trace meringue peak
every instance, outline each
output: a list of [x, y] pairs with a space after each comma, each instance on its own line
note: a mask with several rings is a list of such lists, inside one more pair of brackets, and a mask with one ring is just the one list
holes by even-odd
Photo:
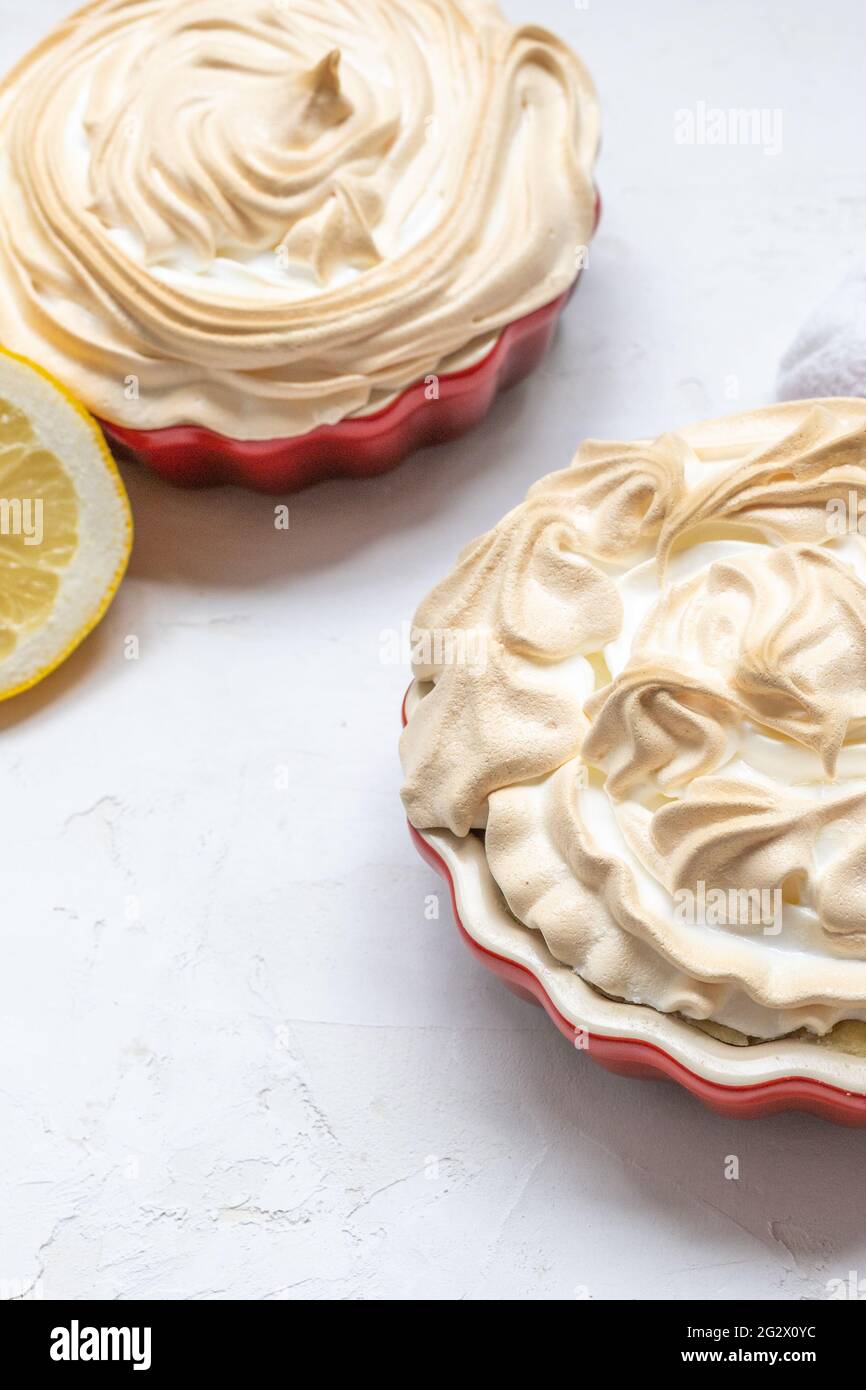
[[[271, 0], [93, 0], [70, 23], [62, 23], [0, 83], [0, 188], [6, 229], [0, 245], [0, 340], [54, 372], [97, 416], [140, 431], [193, 423], [237, 439], [280, 439], [371, 411], [431, 373], [460, 370], [486, 355], [507, 326], [559, 297], [576, 279], [575, 248], [589, 241], [596, 217], [592, 169], [598, 142], [598, 108], [592, 83], [578, 57], [556, 36], [533, 26], [515, 27], [487, 0], [312, 0], [280, 12]], [[117, 387], [130, 373], [139, 379], [134, 399]]]

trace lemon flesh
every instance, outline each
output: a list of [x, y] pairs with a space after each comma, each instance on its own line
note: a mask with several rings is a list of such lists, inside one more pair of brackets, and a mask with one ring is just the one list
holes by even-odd
[[102, 617], [125, 571], [131, 545], [132, 528], [128, 501], [116, 467], [97, 424], [57, 383], [35, 366], [0, 350], [0, 700], [27, 688], [48, 674], [70, 653]]

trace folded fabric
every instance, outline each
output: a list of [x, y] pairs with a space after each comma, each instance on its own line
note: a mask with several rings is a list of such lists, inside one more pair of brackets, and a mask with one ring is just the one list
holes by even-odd
[[819, 397], [866, 396], [866, 264], [862, 264], [849, 274], [825, 303], [806, 320], [782, 360], [778, 384], [779, 399], [805, 399]]

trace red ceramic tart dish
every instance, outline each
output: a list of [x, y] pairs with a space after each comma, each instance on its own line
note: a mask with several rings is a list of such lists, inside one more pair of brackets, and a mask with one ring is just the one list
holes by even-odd
[[458, 917], [488, 966], [540, 999], [561, 1029], [609, 1067], [671, 1076], [724, 1113], [756, 1113], [793, 1105], [853, 1123], [866, 1122], [866, 897], [862, 869], [866, 850], [866, 541], [857, 523], [866, 499], [866, 401], [838, 398], [795, 402], [679, 427], [652, 440], [584, 440], [569, 467], [540, 479], [489, 533], [464, 546], [452, 571], [421, 601], [412, 626], [413, 682], [401, 744], [404, 803], [410, 822], [452, 884]]
[[178, 426], [143, 433], [104, 420], [100, 422], [117, 456], [144, 463], [168, 481], [182, 487], [232, 483], [267, 492], [291, 492], [327, 478], [342, 476], [363, 478], [386, 472], [419, 448], [448, 442], [471, 429], [487, 415], [497, 394], [520, 381], [538, 365], [552, 340], [560, 316], [574, 289], [504, 329], [489, 353], [470, 368], [439, 377], [439, 399], [428, 399], [425, 381], [414, 384], [379, 412], [315, 429], [301, 436], [286, 439], [241, 441], [194, 426]]
[[[701, 1074], [655, 1043], [628, 1033], [641, 1009], [628, 1005], [611, 1005], [621, 1011], [622, 1034], [610, 1035], [585, 1029], [560, 1011], [541, 979], [533, 970], [485, 947], [474, 937], [462, 919], [458, 906], [458, 891], [451, 869], [426, 836], [409, 824], [410, 836], [421, 857], [439, 873], [448, 885], [454, 916], [460, 935], [474, 957], [521, 999], [542, 1006], [556, 1027], [575, 1047], [610, 1072], [635, 1078], [666, 1079], [679, 1084], [715, 1112], [734, 1118], [755, 1118], [789, 1110], [805, 1111], [850, 1127], [866, 1127], [866, 1096], [808, 1076], [787, 1075], [749, 1084], [722, 1084]], [[729, 1047], [732, 1066], [743, 1049]]]

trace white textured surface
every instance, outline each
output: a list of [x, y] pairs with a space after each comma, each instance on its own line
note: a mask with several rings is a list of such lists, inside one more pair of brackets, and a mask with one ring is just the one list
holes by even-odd
[[[231, 492], [183, 495], [128, 471], [138, 535], [130, 576], [104, 626], [54, 679], [1, 709], [6, 859], [0, 988], [0, 1276], [7, 1291], [38, 1278], [46, 1296], [366, 1298], [821, 1297], [829, 1279], [866, 1271], [866, 1215], [859, 1197], [865, 1136], [792, 1115], [744, 1125], [715, 1118], [674, 1087], [615, 1079], [572, 1051], [543, 1018], [472, 963], [457, 937], [439, 883], [410, 850], [397, 799], [396, 730], [406, 670], [382, 660], [381, 632], [399, 626], [463, 544], [520, 499], [535, 474], [565, 464], [580, 436], [653, 434], [684, 420], [772, 400], [779, 356], [809, 307], [821, 300], [860, 252], [864, 209], [862, 55], [866, 22], [859, 0], [702, 2], [506, 0], [510, 15], [551, 23], [575, 42], [597, 78], [604, 106], [603, 221], [585, 280], [550, 359], [476, 434], [369, 484], [330, 484], [292, 499], [290, 532], [274, 531], [272, 501]], [[782, 109], [783, 152], [674, 144], [674, 109], [708, 105]], [[0, 55], [7, 64], [69, 7], [61, 0], [0, 0]], [[140, 660], [123, 659], [126, 635], [140, 637]], [[429, 893], [440, 893], [440, 920], [424, 918]], [[725, 1180], [726, 1155], [739, 1156], [739, 1180]]]

